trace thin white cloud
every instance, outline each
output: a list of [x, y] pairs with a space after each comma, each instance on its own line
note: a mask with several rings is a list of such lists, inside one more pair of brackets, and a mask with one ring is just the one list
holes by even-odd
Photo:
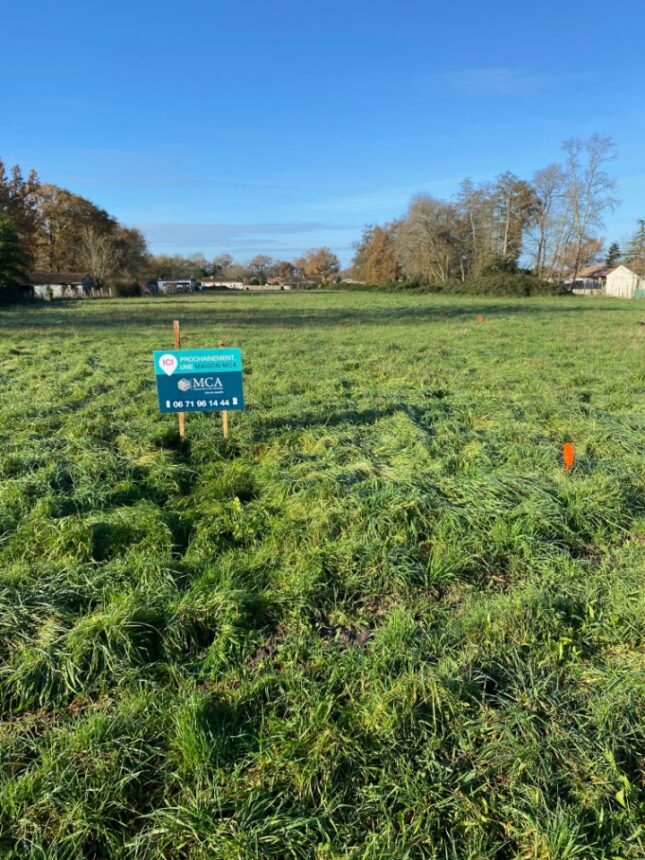
[[472, 97], [493, 96], [522, 97], [533, 96], [563, 84], [593, 81], [596, 76], [592, 73], [541, 73], [525, 68], [493, 67], [489, 68], [463, 69], [435, 74], [424, 78], [423, 85], [438, 93], [451, 95]]
[[452, 193], [461, 179], [453, 177], [425, 181], [421, 180], [417, 183], [368, 191], [304, 204], [301, 208], [313, 213], [318, 213], [335, 212], [359, 215], [364, 218], [365, 213], [376, 213], [373, 217], [380, 217], [380, 209], [397, 209], [405, 208], [413, 195], [421, 192], [425, 192], [439, 195]]
[[295, 234], [313, 232], [323, 230], [344, 229], [343, 226], [317, 222], [300, 222], [241, 224], [205, 224], [181, 222], [147, 222], [139, 225], [154, 244], [189, 244], [203, 242], [217, 242], [229, 240], [242, 240], [252, 236]]
[[285, 184], [258, 182], [251, 182], [204, 177], [196, 177], [167, 174], [162, 175], [148, 174], [141, 172], [113, 172], [107, 175], [68, 173], [64, 175], [63, 181], [68, 184], [90, 184], [95, 187], [138, 189], [188, 189], [215, 188], [257, 192], [269, 191], [273, 192], [292, 191], [294, 186]]
[[179, 153], [160, 153], [153, 150], [103, 147], [73, 147], [68, 150], [74, 164], [90, 168], [85, 172], [66, 172], [60, 181], [90, 184], [97, 186], [151, 189], [192, 189], [205, 187], [237, 190], [264, 191], [290, 191], [294, 189], [293, 183], [277, 182], [245, 177], [210, 175], [206, 173], [196, 174], [189, 158]]
[[201, 224], [176, 221], [178, 222], [145, 222], [138, 225], [143, 231], [150, 245], [155, 248], [188, 249], [222, 247], [231, 251], [244, 250], [251, 247], [278, 247], [286, 241], [290, 244], [295, 240], [300, 245], [324, 244], [321, 237], [340, 237], [349, 232], [353, 233], [357, 230], [353, 225], [339, 225], [317, 222], [297, 222], [250, 224]]
[[143, 230], [151, 250], [156, 253], [186, 253], [200, 251], [208, 256], [223, 252], [231, 253], [236, 257], [244, 259], [260, 252], [265, 252], [275, 257], [289, 258], [301, 253], [308, 248], [329, 245], [347, 261], [351, 255], [351, 245], [358, 232], [357, 226], [314, 222], [295, 222], [252, 224], [198, 224], [178, 221], [174, 222], [144, 222], [137, 225]]

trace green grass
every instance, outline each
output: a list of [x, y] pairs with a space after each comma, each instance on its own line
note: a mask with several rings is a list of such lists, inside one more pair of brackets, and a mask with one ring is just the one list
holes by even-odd
[[[0, 313], [1, 443], [0, 457], [0, 857], [51, 860], [86, 858], [384, 858], [561, 860], [645, 857], [642, 782], [645, 753], [645, 527], [644, 474], [645, 304], [583, 299], [465, 299], [399, 295], [318, 293], [64, 303]], [[187, 440], [178, 442], [176, 417], [157, 413], [150, 351], [172, 344], [172, 318], [181, 318], [185, 347], [239, 344], [244, 354], [246, 412], [233, 414], [227, 443], [217, 415], [187, 416]], [[576, 465], [566, 476], [559, 452], [567, 439], [577, 447]]]

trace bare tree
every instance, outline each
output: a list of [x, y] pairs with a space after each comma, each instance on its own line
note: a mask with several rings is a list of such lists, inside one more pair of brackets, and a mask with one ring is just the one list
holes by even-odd
[[530, 184], [507, 171], [498, 177], [492, 189], [496, 229], [493, 239], [494, 259], [499, 266], [506, 269], [516, 267], [520, 256], [525, 230], [537, 212], [539, 203], [534, 190]]
[[459, 239], [459, 220], [456, 206], [421, 193], [412, 199], [408, 212], [397, 233], [396, 241], [397, 251], [407, 277], [435, 283], [445, 283], [460, 272], [461, 249]]
[[580, 247], [577, 242], [573, 242], [563, 248], [562, 255], [563, 271], [573, 271], [577, 260], [581, 268], [592, 264], [601, 259], [604, 246], [603, 239], [596, 237], [588, 237]]
[[108, 279], [114, 275], [118, 269], [121, 261], [118, 244], [113, 235], [105, 232], [100, 232], [92, 226], [84, 226], [81, 231], [80, 244], [78, 258], [81, 265], [93, 279], [98, 288], [102, 288]]
[[215, 278], [222, 278], [226, 276], [229, 269], [234, 263], [233, 257], [229, 254], [220, 254], [213, 259], [211, 266], [212, 276]]
[[274, 265], [274, 261], [272, 257], [262, 254], [258, 254], [251, 259], [247, 264], [247, 268], [251, 276], [264, 284], [272, 273]]
[[484, 269], [491, 264], [493, 255], [491, 238], [493, 230], [493, 216], [491, 202], [491, 190], [489, 185], [484, 184], [477, 186], [468, 177], [461, 184], [457, 197], [456, 206], [461, 221], [462, 243], [462, 250], [460, 262], [460, 276], [462, 280], [469, 276], [478, 275]]
[[531, 183], [537, 199], [537, 205], [530, 224], [527, 236], [527, 253], [533, 258], [533, 269], [539, 277], [554, 276], [563, 249], [568, 243], [569, 226], [566, 209], [567, 205], [565, 194], [565, 177], [562, 167], [556, 163], [535, 172]]
[[296, 273], [296, 266], [289, 261], [281, 260], [276, 262], [274, 268], [275, 275], [279, 278], [285, 280], [293, 278]]
[[566, 157], [564, 170], [565, 178], [565, 193], [571, 228], [571, 239], [569, 245], [573, 246], [573, 258], [571, 270], [572, 283], [575, 281], [582, 262], [582, 256], [587, 242], [592, 238], [592, 231], [602, 228], [604, 211], [613, 209], [618, 201], [615, 195], [616, 183], [606, 172], [605, 165], [615, 158], [615, 145], [610, 137], [595, 134], [585, 141], [574, 137], [564, 142], [563, 147]]
[[460, 270], [461, 277], [476, 276], [488, 269], [513, 269], [517, 266], [526, 232], [534, 217], [539, 205], [534, 189], [530, 184], [507, 171], [499, 176], [494, 182], [476, 185], [469, 179], [462, 181], [456, 202], [456, 206], [460, 221], [459, 226], [461, 251]]
[[208, 268], [208, 262], [203, 254], [199, 252], [195, 252], [187, 258], [190, 265], [190, 277], [198, 281], [203, 278]]

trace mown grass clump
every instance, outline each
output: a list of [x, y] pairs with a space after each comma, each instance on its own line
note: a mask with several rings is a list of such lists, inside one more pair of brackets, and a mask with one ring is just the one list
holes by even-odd
[[[0, 461], [0, 857], [17, 858], [467, 858], [624, 858], [644, 856], [642, 825], [645, 691], [644, 331], [638, 303], [574, 298], [480, 299], [364, 292], [81, 302], [2, 312], [2, 441]], [[172, 318], [181, 317], [186, 346], [210, 346], [223, 337], [244, 350], [247, 411], [232, 417], [230, 438], [223, 441], [218, 416], [189, 416], [187, 440], [179, 441], [175, 417], [157, 414], [150, 352], [170, 343]], [[576, 445], [576, 464], [567, 476], [559, 452], [567, 439]]]

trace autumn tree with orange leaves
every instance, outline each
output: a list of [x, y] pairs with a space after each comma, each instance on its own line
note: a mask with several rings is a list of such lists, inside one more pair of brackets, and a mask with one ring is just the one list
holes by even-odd
[[364, 231], [361, 240], [356, 246], [356, 254], [354, 260], [354, 270], [357, 278], [369, 284], [384, 286], [394, 283], [398, 280], [400, 273], [400, 266], [395, 245], [395, 225], [384, 225], [386, 226], [367, 227]]
[[304, 277], [320, 283], [329, 283], [334, 279], [340, 270], [340, 263], [336, 255], [327, 247], [315, 249], [311, 249], [306, 252], [304, 256], [296, 260], [296, 265]]

